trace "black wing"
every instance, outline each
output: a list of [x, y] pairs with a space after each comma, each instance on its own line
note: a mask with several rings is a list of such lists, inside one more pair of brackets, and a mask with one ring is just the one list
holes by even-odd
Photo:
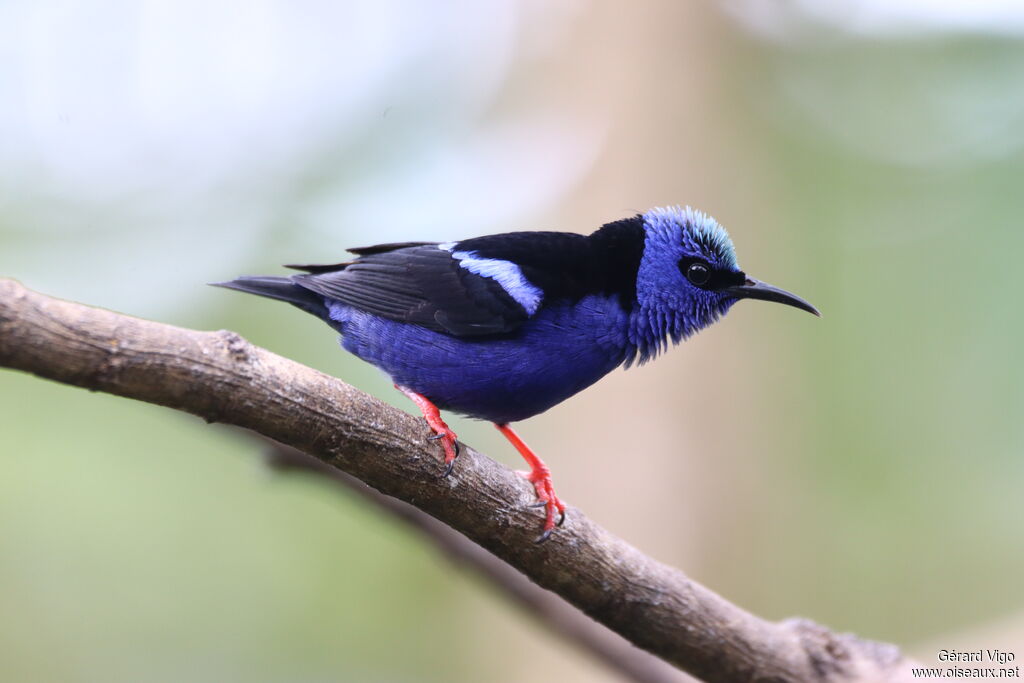
[[635, 300], [636, 278], [644, 247], [645, 229], [641, 215], [607, 224], [590, 236], [559, 232], [514, 232], [469, 239], [449, 245], [413, 242], [386, 244], [350, 250], [359, 258], [339, 264], [292, 266], [308, 273], [291, 277], [293, 282], [307, 289], [384, 318], [411, 323], [460, 337], [506, 333], [516, 329], [544, 304], [559, 300], [574, 301], [593, 293], [617, 295], [625, 311], [631, 308]]
[[430, 243], [405, 243], [352, 250], [361, 256], [350, 262], [321, 266], [296, 266], [309, 272], [291, 277], [294, 283], [323, 296], [338, 300], [360, 310], [389, 319], [418, 325], [457, 336], [474, 336], [507, 333], [515, 329], [529, 318], [530, 312], [494, 279], [470, 272], [448, 251]]
[[630, 309], [635, 301], [637, 275], [644, 248], [646, 234], [643, 217], [639, 215], [607, 224], [588, 236], [562, 232], [515, 232], [469, 239], [458, 243], [457, 249], [472, 252], [482, 258], [500, 259], [516, 263], [525, 278], [544, 292], [545, 302], [563, 299], [573, 301], [595, 293], [617, 295], [624, 309]]

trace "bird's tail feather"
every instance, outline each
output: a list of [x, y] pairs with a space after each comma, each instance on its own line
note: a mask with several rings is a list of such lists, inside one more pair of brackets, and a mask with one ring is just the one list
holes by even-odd
[[289, 277], [265, 276], [243, 276], [233, 280], [224, 282], [210, 283], [211, 285], [240, 291], [260, 296], [287, 302], [305, 311], [330, 322], [329, 313], [322, 296], [296, 284]]

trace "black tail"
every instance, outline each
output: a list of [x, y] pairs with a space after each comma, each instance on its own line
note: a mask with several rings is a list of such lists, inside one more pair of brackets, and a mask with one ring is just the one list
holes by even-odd
[[321, 296], [296, 284], [289, 277], [265, 276], [243, 276], [227, 282], [211, 283], [211, 285], [240, 291], [256, 295], [287, 302], [326, 321], [331, 322], [328, 311]]

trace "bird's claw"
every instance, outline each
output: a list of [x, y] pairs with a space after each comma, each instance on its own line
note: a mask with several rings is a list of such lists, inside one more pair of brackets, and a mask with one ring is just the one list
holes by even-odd
[[454, 468], [455, 462], [459, 454], [459, 447], [456, 441], [455, 448], [455, 456], [450, 460], [446, 460], [446, 464], [441, 477], [443, 479], [449, 477], [452, 472]]
[[[566, 518], [565, 509], [559, 509], [559, 517], [558, 521], [550, 526], [548, 526], [551, 520], [551, 516], [546, 522], [543, 531], [534, 541], [535, 544], [539, 545], [543, 544], [549, 540], [553, 534], [555, 528], [560, 527], [563, 525]], [[532, 505], [529, 507], [537, 507], [537, 505]], [[556, 503], [560, 506], [560, 500]], [[544, 503], [542, 505], [548, 505], [548, 503]]]
[[435, 434], [427, 439], [433, 441], [440, 440], [443, 448], [445, 468], [441, 476], [445, 478], [451, 474], [455, 461], [459, 455], [460, 449], [457, 439], [457, 435], [451, 430], [441, 417], [438, 408], [426, 397], [408, 388], [395, 383], [395, 387], [413, 401], [420, 409], [427, 424]]
[[445, 466], [440, 478], [446, 478], [452, 473], [456, 460], [460, 454], [460, 447], [454, 432], [446, 427], [443, 431], [427, 439], [433, 441], [440, 440], [443, 448], [445, 457], [444, 461]]
[[[555, 493], [549, 469], [508, 425], [496, 423], [495, 425], [519, 452], [530, 466], [530, 470], [517, 472], [533, 485], [538, 502], [527, 506], [531, 508], [545, 507], [545, 519], [541, 534], [534, 542], [539, 544], [546, 542], [551, 536], [555, 528], [563, 525], [566, 518], [565, 506], [559, 499]], [[558, 520], [556, 524], [555, 517], [556, 510], [558, 514]]]
[[427, 438], [431, 441], [443, 440], [442, 445], [445, 451], [445, 467], [441, 475], [442, 479], [446, 478], [452, 473], [456, 460], [460, 454], [460, 446], [457, 440], [457, 436], [451, 430], [446, 428], [446, 430]]
[[[565, 506], [555, 494], [549, 473], [545, 471], [539, 471], [517, 472], [533, 484], [538, 501], [527, 506], [532, 509], [539, 508], [545, 508], [546, 512], [545, 521], [541, 535], [534, 542], [538, 544], [546, 542], [552, 534], [555, 528], [563, 526], [566, 518]], [[555, 516], [556, 510], [558, 514], [557, 522]]]
[[426, 420], [430, 428], [435, 431], [434, 435], [427, 437], [427, 441], [440, 441], [444, 452], [444, 468], [441, 475], [442, 479], [449, 477], [454, 468], [455, 462], [460, 454], [460, 447], [455, 433], [442, 421], [438, 417], [435, 421], [428, 417]]

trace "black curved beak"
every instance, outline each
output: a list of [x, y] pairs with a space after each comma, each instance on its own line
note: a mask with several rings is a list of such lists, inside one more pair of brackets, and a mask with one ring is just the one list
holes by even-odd
[[724, 292], [738, 299], [753, 299], [769, 301], [785, 304], [808, 312], [820, 317], [820, 313], [815, 307], [805, 300], [791, 293], [763, 282], [747, 277], [745, 284], [724, 288]]

